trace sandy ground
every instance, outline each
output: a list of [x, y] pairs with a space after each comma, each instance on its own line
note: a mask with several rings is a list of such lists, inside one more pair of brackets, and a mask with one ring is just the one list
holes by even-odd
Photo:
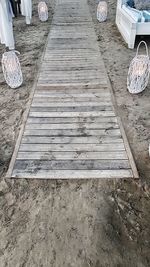
[[[148, 188], [142, 186], [144, 182], [148, 183], [149, 174], [148, 145], [149, 110], [148, 105], [149, 88], [142, 94], [134, 97], [128, 94], [126, 87], [126, 74], [130, 59], [134, 56], [135, 52], [127, 49], [114, 24], [116, 0], [109, 1], [109, 20], [100, 26], [95, 19], [96, 2], [90, 0], [90, 7], [95, 25], [101, 50], [113, 87], [118, 105], [118, 110], [122, 118], [142, 179], [140, 184], [132, 181], [108, 181], [102, 180], [68, 181], [54, 181], [4, 180], [4, 175], [7, 168], [13, 151], [22, 117], [38, 68], [38, 61], [42, 53], [50, 25], [52, 14], [52, 8], [50, 8], [50, 18], [48, 22], [43, 24], [39, 22], [36, 12], [37, 0], [34, 0], [34, 16], [32, 26], [26, 27], [22, 18], [15, 19], [15, 34], [17, 42], [16, 48], [21, 52], [20, 58], [25, 81], [23, 87], [17, 90], [12, 90], [7, 87], [0, 72], [0, 155], [0, 171], [1, 175], [0, 188], [0, 267], [133, 267], [150, 267], [150, 261], [150, 232], [149, 228], [150, 222], [149, 210], [150, 206]], [[0, 45], [0, 54], [5, 50]]]

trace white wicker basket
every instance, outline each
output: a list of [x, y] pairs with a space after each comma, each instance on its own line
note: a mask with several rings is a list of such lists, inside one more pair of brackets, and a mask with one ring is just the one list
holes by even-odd
[[[141, 41], [138, 46], [136, 55], [131, 62], [128, 73], [127, 82], [127, 87], [130, 93], [135, 94], [142, 92], [146, 87], [148, 83], [149, 80], [150, 70], [149, 68], [150, 64], [148, 52], [148, 48], [146, 42], [142, 41]], [[146, 48], [146, 55], [139, 55], [139, 48], [143, 42]]]
[[107, 8], [108, 10], [107, 6], [107, 2], [105, 1], [100, 1], [97, 8], [97, 19], [99, 22], [103, 22], [106, 21], [107, 17]]
[[23, 82], [23, 78], [20, 63], [18, 58], [16, 54], [21, 54], [17, 51], [13, 50], [14, 51], [9, 51], [4, 53], [2, 56], [2, 68], [5, 80], [8, 85], [12, 88], [18, 88]]
[[39, 2], [38, 7], [38, 12], [40, 21], [44, 22], [48, 20], [48, 9], [47, 5], [44, 1], [40, 1], [42, 2]]

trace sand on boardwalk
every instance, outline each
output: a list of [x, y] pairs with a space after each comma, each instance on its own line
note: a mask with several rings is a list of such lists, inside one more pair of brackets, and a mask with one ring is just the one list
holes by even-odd
[[[0, 267], [102, 267], [150, 267], [150, 255], [149, 251], [150, 243], [150, 232], [149, 228], [150, 222], [149, 210], [150, 206], [150, 197], [147, 186], [149, 175], [148, 144], [149, 124], [149, 87], [139, 96], [130, 96], [126, 89], [126, 75], [129, 63], [135, 53], [127, 48], [116, 28], [114, 21], [116, 4], [114, 0], [109, 1], [109, 20], [103, 24], [98, 24], [95, 18], [96, 10], [96, 4], [95, 0], [90, 0], [90, 8], [93, 18], [101, 50], [115, 94], [118, 106], [118, 111], [122, 118], [142, 179], [138, 184], [133, 181], [107, 181], [103, 180], [67, 181], [44, 181], [14, 180], [4, 179], [15, 144], [22, 118], [38, 68], [38, 61], [41, 56], [50, 26], [54, 4], [50, 1], [50, 20], [44, 24], [40, 23], [36, 12], [38, 0], [34, 0], [33, 24], [27, 28], [23, 18], [16, 19], [14, 28], [16, 40], [16, 49], [21, 52], [20, 58], [25, 82], [21, 89], [11, 90], [6, 86], [0, 68], [0, 173], [1, 177], [0, 184]], [[4, 50], [0, 45], [0, 55]], [[143, 188], [143, 182], [147, 183]]]

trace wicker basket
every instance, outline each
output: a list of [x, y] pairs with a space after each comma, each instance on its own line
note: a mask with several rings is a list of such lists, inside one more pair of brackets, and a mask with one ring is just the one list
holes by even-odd
[[103, 22], [106, 21], [107, 17], [107, 2], [105, 1], [100, 1], [97, 8], [97, 19], [99, 22]]
[[39, 2], [38, 7], [38, 12], [40, 21], [44, 22], [48, 20], [48, 9], [47, 5], [44, 1], [40, 1], [42, 2]]
[[12, 50], [14, 51], [9, 51], [4, 53], [2, 57], [2, 68], [5, 80], [8, 85], [12, 88], [16, 88], [20, 87], [23, 82], [23, 78], [20, 64], [19, 60], [16, 54], [20, 54], [18, 53], [20, 52]]
[[[141, 41], [138, 46], [136, 55], [131, 62], [128, 73], [127, 82], [127, 87], [130, 93], [135, 94], [142, 92], [146, 87], [148, 83], [149, 80], [150, 70], [149, 68], [150, 64], [148, 52], [148, 48], [146, 42], [142, 41]], [[144, 43], [146, 50], [146, 54], [144, 55], [139, 55], [139, 49], [142, 43], [143, 45]]]

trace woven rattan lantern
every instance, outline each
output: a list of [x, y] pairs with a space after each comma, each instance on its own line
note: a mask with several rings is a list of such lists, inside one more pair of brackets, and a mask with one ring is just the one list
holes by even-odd
[[23, 82], [23, 78], [20, 63], [18, 58], [16, 54], [19, 54], [19, 52], [12, 50], [14, 51], [9, 51], [4, 53], [2, 57], [2, 68], [4, 76], [5, 79], [7, 84], [12, 88], [18, 88]]
[[45, 2], [44, 1], [40, 1], [42, 2], [39, 2], [38, 7], [38, 12], [40, 21], [44, 22], [48, 20], [48, 8]]
[[[148, 49], [147, 44], [143, 41], [141, 41], [138, 46], [136, 55], [131, 62], [128, 73], [127, 82], [127, 87], [130, 93], [135, 94], [142, 92], [146, 87], [148, 83], [149, 79], [150, 71], [149, 67], [150, 65], [149, 60]], [[145, 45], [146, 49], [146, 54], [144, 55], [139, 55], [139, 48], [142, 43]]]
[[106, 21], [107, 17], [107, 8], [108, 10], [107, 6], [107, 2], [105, 1], [100, 1], [97, 8], [97, 18], [99, 22], [103, 22]]

